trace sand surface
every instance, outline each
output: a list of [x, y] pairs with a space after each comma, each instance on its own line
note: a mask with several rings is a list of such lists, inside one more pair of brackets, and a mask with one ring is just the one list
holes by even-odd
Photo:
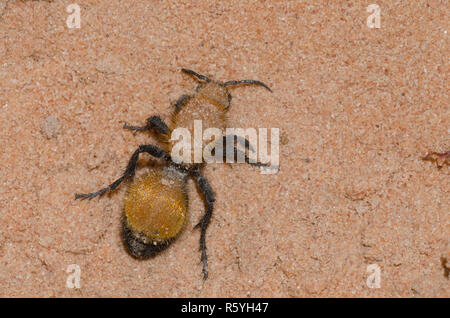
[[[0, 6], [0, 206], [0, 296], [75, 297], [128, 297], [356, 297], [450, 297], [448, 267], [450, 262], [449, 169], [420, 159], [430, 151], [450, 151], [449, 126], [449, 9], [447, 1], [376, 1], [381, 10], [381, 28], [368, 28], [366, 7], [373, 2], [333, 1], [80, 1], [81, 28], [69, 29], [66, 23], [70, 1], [1, 1]], [[198, 230], [192, 230], [205, 209], [192, 180], [189, 184], [190, 210], [185, 230], [171, 247], [157, 257], [146, 261], [135, 260], [126, 253], [119, 232], [125, 186], [100, 200], [74, 201], [74, 193], [96, 191], [119, 177], [138, 144], [158, 142], [150, 133], [132, 133], [121, 128], [124, 122], [141, 125], [149, 115], [159, 114], [167, 121], [179, 95], [192, 92], [197, 82], [179, 71], [183, 66], [218, 80], [259, 79], [272, 87], [273, 94], [259, 87], [235, 87], [229, 117], [231, 127], [280, 128], [280, 171], [272, 175], [260, 174], [258, 169], [247, 165], [213, 165], [204, 170], [216, 192], [216, 208], [207, 234], [210, 274], [208, 281], [202, 281]], [[380, 288], [368, 288], [369, 266], [380, 269]], [[73, 263], [80, 271], [80, 288], [70, 288], [70, 277]], [[143, 171], [150, 158], [144, 155], [139, 163]]]

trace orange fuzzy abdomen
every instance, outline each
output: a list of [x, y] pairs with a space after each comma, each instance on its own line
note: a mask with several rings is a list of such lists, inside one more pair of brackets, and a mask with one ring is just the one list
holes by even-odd
[[183, 227], [186, 217], [188, 202], [187, 195], [184, 188], [185, 181], [166, 177], [164, 170], [153, 170], [139, 180], [132, 183], [129, 187], [125, 196], [124, 209], [127, 227], [135, 233], [139, 234], [143, 234], [150, 239], [156, 241], [163, 241], [173, 238], [180, 232]]

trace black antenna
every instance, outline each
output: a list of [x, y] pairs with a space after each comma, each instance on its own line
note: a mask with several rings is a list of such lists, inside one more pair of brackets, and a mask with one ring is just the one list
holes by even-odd
[[211, 82], [211, 78], [210, 80], [207, 76], [201, 75], [193, 71], [188, 69], [182, 68], [181, 71], [185, 73], [196, 77], [197, 79], [208, 82]]
[[253, 84], [262, 86], [271, 92], [273, 91], [264, 83], [260, 81], [254, 80], [242, 80], [240, 81], [229, 81], [225, 83], [224, 82], [224, 86], [228, 86], [244, 84]]

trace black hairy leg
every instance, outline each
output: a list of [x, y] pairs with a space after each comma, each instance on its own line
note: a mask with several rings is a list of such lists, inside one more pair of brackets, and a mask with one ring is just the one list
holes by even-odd
[[258, 167], [268, 167], [271, 165], [251, 160], [246, 153], [241, 150], [237, 148], [237, 144], [240, 144], [244, 146], [246, 150], [254, 152], [254, 149], [250, 142], [245, 138], [241, 136], [237, 135], [228, 135], [223, 137], [222, 146], [225, 145], [226, 150], [223, 154], [223, 159], [226, 163], [227, 153], [229, 151], [229, 157], [233, 156], [233, 162], [237, 162], [237, 158], [244, 158], [245, 162], [251, 165]]
[[194, 170], [190, 172], [192, 176], [195, 180], [198, 187], [200, 191], [204, 197], [206, 210], [203, 216], [195, 227], [196, 228], [200, 228], [201, 231], [200, 236], [200, 245], [202, 266], [203, 278], [206, 280], [208, 277], [208, 268], [206, 248], [206, 230], [210, 222], [214, 206], [215, 196], [213, 191], [207, 179], [197, 170]]
[[166, 161], [170, 161], [171, 159], [169, 155], [163, 150], [153, 145], [140, 145], [136, 151], [134, 152], [129, 161], [126, 169], [122, 176], [108, 186], [98, 191], [90, 193], [84, 194], [75, 194], [75, 199], [90, 199], [97, 196], [101, 196], [107, 192], [115, 190], [125, 179], [130, 179], [131, 181], [134, 177], [137, 165], [139, 154], [143, 153], [147, 153], [156, 158], [160, 158]]
[[148, 118], [147, 118], [145, 126], [132, 126], [125, 123], [123, 127], [125, 129], [127, 129], [137, 131], [149, 131], [154, 130], [159, 133], [163, 134], [167, 134], [166, 135], [170, 133], [170, 129], [169, 128], [163, 120], [158, 116], [152, 116]]
[[175, 106], [176, 111], [179, 111], [182, 107], [191, 97], [188, 95], [185, 94], [183, 95], [176, 101]]

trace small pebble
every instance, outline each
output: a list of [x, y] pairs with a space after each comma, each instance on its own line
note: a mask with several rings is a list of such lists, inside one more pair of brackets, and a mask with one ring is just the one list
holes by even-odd
[[48, 139], [54, 138], [60, 133], [61, 129], [61, 124], [59, 120], [56, 116], [52, 115], [50, 115], [43, 120], [41, 126], [41, 131], [44, 136]]

